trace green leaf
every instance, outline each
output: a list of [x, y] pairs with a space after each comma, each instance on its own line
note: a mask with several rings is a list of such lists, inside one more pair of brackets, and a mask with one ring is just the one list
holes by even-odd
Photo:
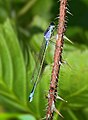
[[0, 117], [0, 119], [5, 120], [10, 119], [11, 120], [15, 119], [16, 120], [36, 120], [32, 115], [28, 115], [20, 114], [1, 114]]
[[84, 106], [88, 105], [88, 100], [87, 102], [88, 97], [87, 93], [88, 91], [87, 76], [88, 76], [87, 72], [88, 68], [88, 64], [87, 60], [88, 50], [84, 50], [82, 53], [80, 50], [77, 50], [71, 53], [68, 53], [67, 58], [68, 63], [71, 65], [72, 69], [68, 69], [67, 65], [64, 70], [64, 68], [62, 68], [60, 76], [60, 92], [65, 95], [65, 96], [69, 102], [69, 104], [73, 106], [74, 107], [81, 105]]
[[26, 85], [27, 87], [26, 78], [26, 71], [23, 56], [18, 39], [17, 38], [9, 20], [8, 18], [5, 23], [0, 27], [0, 70], [1, 68], [0, 75], [0, 98], [3, 100], [0, 100], [0, 101], [3, 105], [7, 106], [8, 103], [18, 109], [25, 111], [29, 111], [26, 105], [27, 105], [27, 98]]
[[[2, 30], [0, 30], [0, 51], [1, 61], [1, 65], [2, 71], [1, 69], [2, 73], [2, 75], [1, 75], [3, 79], [3, 80], [7, 85], [9, 88], [10, 89], [12, 89], [12, 85], [13, 75], [12, 63], [10, 54], [8, 48], [8, 47], [5, 41], [5, 38], [4, 38]], [[8, 69], [9, 67], [9, 71]], [[1, 73], [1, 72], [0, 72], [0, 73]]]
[[17, 119], [22, 120], [36, 120], [33, 116], [29, 115], [21, 115], [17, 117], [19, 118]]
[[[72, 120], [80, 119], [80, 112], [82, 112], [83, 115], [83, 111], [80, 111], [81, 110], [82, 110], [88, 106], [88, 79], [87, 81], [88, 75], [87, 73], [88, 69], [88, 63], [87, 61], [88, 51], [87, 49], [83, 51], [77, 50], [73, 52], [69, 52], [65, 57], [66, 57], [68, 63], [69, 63], [71, 67], [70, 69], [68, 65], [65, 65], [61, 67], [59, 83], [59, 90], [58, 94], [63, 98], [69, 102], [67, 103], [60, 102], [58, 101], [59, 104], [57, 105], [60, 110], [61, 108], [62, 114], [67, 111], [67, 112], [68, 118], [70, 118], [72, 114]], [[66, 110], [69, 108], [70, 111], [68, 111]], [[78, 110], [78, 114], [76, 114], [77, 112]], [[57, 114], [56, 116], [58, 117]], [[74, 113], [73, 111], [74, 109]], [[64, 116], [65, 118], [65, 115]], [[74, 118], [75, 116], [75, 119]]]
[[[25, 102], [26, 98], [26, 73], [25, 69], [24, 62], [20, 46], [17, 38], [16, 35], [15, 35], [13, 30], [10, 24], [9, 20], [7, 20], [4, 25], [3, 27], [4, 31], [4, 35], [5, 37], [6, 43], [8, 46], [9, 52], [10, 52], [13, 65], [14, 78], [13, 83], [13, 90], [18, 97], [21, 101]], [[20, 92], [22, 92], [22, 96], [21, 94]]]

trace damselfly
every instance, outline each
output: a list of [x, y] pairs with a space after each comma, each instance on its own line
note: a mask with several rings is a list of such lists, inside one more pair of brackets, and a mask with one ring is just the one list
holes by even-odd
[[39, 79], [41, 72], [44, 61], [45, 56], [47, 48], [53, 33], [55, 28], [55, 25], [52, 21], [49, 26], [45, 32], [44, 34], [44, 38], [41, 48], [39, 55], [38, 60], [40, 60], [40, 64], [37, 69], [37, 65], [35, 68], [32, 76], [32, 81], [34, 81], [34, 84], [31, 92], [29, 96], [29, 99], [30, 103], [33, 99], [33, 98], [35, 91], [37, 85], [39, 81]]

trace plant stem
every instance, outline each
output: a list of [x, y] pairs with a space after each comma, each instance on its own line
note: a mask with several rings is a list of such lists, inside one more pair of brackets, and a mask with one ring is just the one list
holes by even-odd
[[60, 69], [61, 61], [62, 57], [62, 53], [64, 41], [63, 36], [65, 32], [65, 25], [66, 11], [67, 0], [60, 0], [60, 15], [59, 13], [60, 17], [59, 15], [58, 26], [59, 26], [57, 31], [58, 33], [58, 38], [56, 42], [56, 44], [54, 56], [54, 65], [52, 71], [50, 86], [49, 90], [48, 99], [48, 103], [46, 116], [46, 120], [53, 120], [53, 115], [54, 111], [58, 113], [60, 116], [60, 114], [55, 107], [56, 98], [57, 94], [57, 88], [58, 80]]

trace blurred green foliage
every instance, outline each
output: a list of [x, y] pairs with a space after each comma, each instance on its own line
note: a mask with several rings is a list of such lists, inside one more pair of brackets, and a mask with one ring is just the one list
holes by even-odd
[[[54, 45], [50, 44], [46, 54], [44, 65], [44, 69], [41, 77], [41, 81], [39, 84], [35, 94], [33, 102], [29, 104], [28, 99], [29, 93], [32, 87], [32, 85], [30, 81], [34, 67], [36, 63], [36, 59], [43, 39], [43, 33], [46, 29], [50, 22], [54, 20], [58, 16], [59, 8], [59, 3], [55, 0], [0, 0], [0, 120], [23, 120], [28, 119], [33, 120], [40, 119], [44, 117], [46, 112], [44, 111], [47, 106], [47, 101], [44, 96], [47, 94], [49, 87], [50, 80], [53, 61], [54, 49]], [[75, 43], [72, 45], [65, 41], [63, 53], [63, 58], [67, 61], [69, 65], [65, 65], [61, 66], [58, 93], [61, 97], [68, 101], [67, 103], [58, 100], [56, 104], [57, 109], [61, 112], [65, 119], [66, 120], [88, 120], [88, 70], [88, 21], [88, 0], [80, 0], [76, 1], [72, 0], [68, 2], [70, 11], [72, 12], [73, 16], [67, 14], [68, 18], [66, 36]], [[60, 120], [61, 118], [56, 114], [54, 114], [54, 119]], [[57, 21], [56, 22], [57, 25]]]

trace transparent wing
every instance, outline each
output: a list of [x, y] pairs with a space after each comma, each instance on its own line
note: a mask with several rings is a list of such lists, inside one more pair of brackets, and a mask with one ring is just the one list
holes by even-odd
[[39, 78], [41, 73], [42, 68], [44, 61], [45, 56], [47, 47], [48, 47], [47, 41], [44, 39], [40, 50], [38, 58], [37, 63], [33, 72], [32, 79], [30, 80], [34, 82], [34, 84], [32, 90], [29, 96], [29, 101], [31, 102], [33, 98], [35, 90], [37, 85], [40, 80]]
[[[41, 66], [42, 68], [43, 63], [41, 62], [45, 62], [41, 60], [43, 60], [43, 59], [46, 47], [46, 40], [43, 40], [41, 48], [38, 56], [34, 70], [32, 74], [31, 81], [33, 84], [35, 82], [38, 76], [38, 74], [40, 70], [41, 68], [42, 70]], [[42, 63], [42, 65], [40, 64]]]

